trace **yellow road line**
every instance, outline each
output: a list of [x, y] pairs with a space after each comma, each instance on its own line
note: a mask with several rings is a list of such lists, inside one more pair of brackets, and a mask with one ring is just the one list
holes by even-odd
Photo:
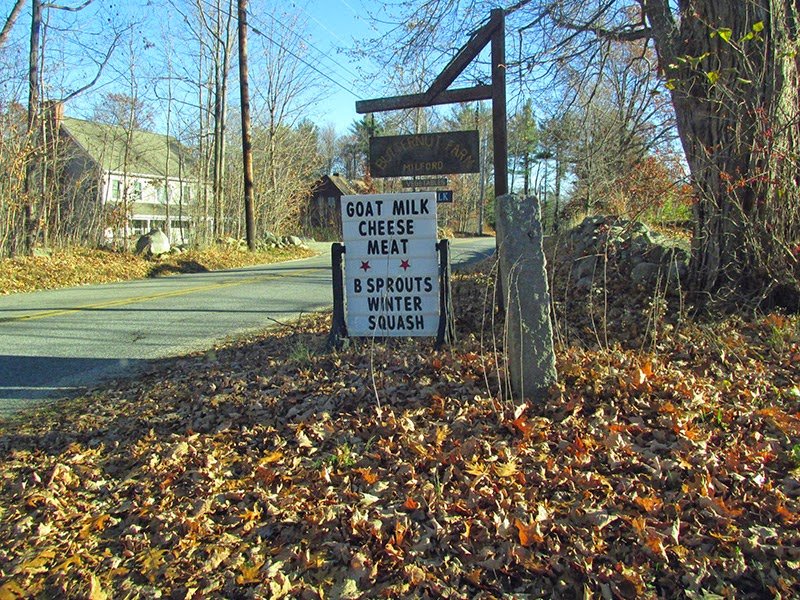
[[249, 277], [241, 280], [210, 284], [177, 290], [98, 303], [88, 304], [70, 308], [45, 311], [24, 315], [0, 318], [0, 323], [43, 319], [73, 313], [90, 310], [98, 310], [167, 298], [187, 295], [197, 292], [204, 292], [288, 277], [297, 277], [320, 270], [318, 269], [304, 269], [293, 273], [284, 273]]

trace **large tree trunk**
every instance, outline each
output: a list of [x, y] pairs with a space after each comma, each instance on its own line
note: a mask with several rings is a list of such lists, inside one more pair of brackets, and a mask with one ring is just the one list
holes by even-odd
[[800, 19], [798, 6], [793, 0], [680, 0], [681, 20], [673, 19], [666, 0], [642, 0], [654, 33], [660, 61], [672, 94], [679, 132], [697, 192], [693, 246], [692, 287], [703, 295], [727, 296], [756, 303], [767, 300], [798, 309], [798, 258], [795, 250], [800, 239], [800, 204], [797, 197], [800, 178], [797, 168], [800, 133], [798, 94], [798, 60], [795, 47]]

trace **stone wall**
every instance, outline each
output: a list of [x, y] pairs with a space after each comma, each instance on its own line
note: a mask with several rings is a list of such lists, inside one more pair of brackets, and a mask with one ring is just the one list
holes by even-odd
[[591, 216], [570, 231], [567, 245], [571, 252], [572, 264], [571, 279], [577, 291], [587, 291], [602, 278], [602, 270], [607, 259], [621, 275], [630, 279], [632, 285], [643, 288], [654, 286], [660, 281], [669, 293], [677, 293], [680, 284], [688, 276], [689, 254], [688, 243], [684, 243], [655, 232], [643, 223], [610, 216]]

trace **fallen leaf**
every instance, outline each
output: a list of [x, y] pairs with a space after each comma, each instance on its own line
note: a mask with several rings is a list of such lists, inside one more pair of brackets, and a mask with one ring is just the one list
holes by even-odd
[[514, 520], [514, 524], [517, 529], [519, 543], [524, 547], [528, 547], [534, 544], [539, 544], [545, 542], [541, 532], [539, 523], [535, 521], [532, 523], [526, 524], [517, 518]]

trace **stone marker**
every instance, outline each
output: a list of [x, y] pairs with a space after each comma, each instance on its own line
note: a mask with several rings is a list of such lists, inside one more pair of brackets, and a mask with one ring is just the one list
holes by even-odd
[[538, 201], [534, 198], [524, 198], [514, 195], [505, 195], [496, 199], [497, 234], [500, 272], [506, 312], [506, 360], [515, 401], [520, 404], [524, 399], [539, 400], [543, 398], [549, 386], [557, 381], [550, 309], [550, 299], [543, 247], [543, 234]]

